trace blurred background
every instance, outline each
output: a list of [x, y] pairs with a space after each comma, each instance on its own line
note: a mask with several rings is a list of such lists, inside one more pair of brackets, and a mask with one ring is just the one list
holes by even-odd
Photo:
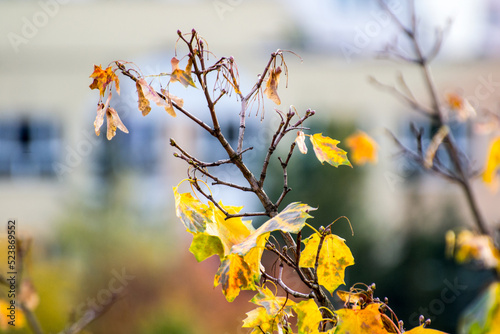
[[[411, 146], [410, 121], [430, 131], [429, 125], [394, 97], [369, 84], [369, 75], [392, 85], [400, 71], [419, 100], [428, 102], [420, 71], [413, 66], [379, 57], [381, 49], [397, 40], [403, 51], [412, 52], [403, 37], [375, 0], [262, 1], [254, 0], [150, 0], [146, 1], [48, 0], [0, 1], [0, 217], [3, 225], [0, 235], [6, 246], [6, 220], [16, 218], [18, 238], [32, 241], [24, 272], [36, 292], [31, 295], [37, 316], [46, 332], [58, 332], [81, 316], [88, 307], [104, 307], [115, 290], [121, 295], [111, 308], [85, 330], [92, 333], [247, 333], [240, 328], [253, 293], [244, 292], [232, 303], [226, 302], [219, 288], [212, 288], [218, 261], [215, 257], [198, 264], [188, 250], [191, 239], [175, 216], [172, 188], [186, 176], [186, 166], [173, 157], [168, 138], [173, 138], [183, 147], [206, 161], [224, 158], [213, 141], [181, 115], [174, 119], [156, 106], [145, 119], [137, 109], [136, 87], [121, 76], [122, 93], [111, 101], [130, 133], [120, 133], [111, 141], [95, 135], [93, 125], [99, 93], [88, 88], [94, 64], [105, 66], [116, 59], [135, 62], [145, 75], [171, 71], [170, 58], [187, 53], [177, 41], [177, 30], [189, 32], [194, 28], [205, 38], [214, 57], [234, 56], [243, 88], [250, 89], [275, 49], [292, 50], [303, 59], [285, 53], [289, 73], [287, 89], [283, 75], [279, 90], [284, 112], [293, 104], [301, 115], [310, 107], [318, 114], [306, 124], [313, 133], [320, 132], [342, 141], [357, 129], [365, 131], [379, 143], [379, 164], [352, 168], [321, 166], [311, 152], [306, 156], [294, 155], [288, 173], [293, 190], [283, 205], [299, 200], [317, 208], [310, 223], [315, 226], [326, 225], [343, 214], [351, 220], [355, 233], [352, 237], [347, 223], [339, 221], [333, 231], [345, 238], [357, 262], [347, 270], [347, 288], [356, 282], [377, 283], [376, 296], [389, 298], [389, 304], [409, 328], [417, 325], [420, 313], [432, 319], [434, 328], [454, 333], [459, 314], [492, 278], [488, 273], [474, 271], [445, 259], [444, 234], [449, 228], [472, 227], [472, 217], [460, 188], [424, 172], [417, 166], [396, 155], [398, 151], [384, 129], [389, 129]], [[419, 0], [416, 7], [423, 46], [430, 50], [436, 28], [451, 25], [443, 40], [442, 51], [431, 66], [441, 96], [450, 91], [463, 93], [475, 108], [498, 112], [500, 77], [500, 0]], [[248, 120], [247, 145], [255, 148], [244, 157], [256, 173], [277, 121], [273, 103], [266, 99], [264, 121], [255, 106]], [[467, 124], [458, 124], [451, 129], [477, 168], [483, 167], [489, 135], [479, 135]], [[237, 135], [239, 103], [234, 95], [219, 107], [224, 132], [233, 142]], [[488, 223], [496, 224], [500, 216], [497, 206], [499, 197], [478, 182], [473, 187]], [[186, 108], [204, 120], [208, 116], [199, 90], [176, 85], [171, 91], [184, 99]], [[228, 205], [244, 205], [249, 211], [258, 210], [257, 199], [213, 187], [214, 195]], [[279, 164], [273, 161], [266, 191], [276, 198], [283, 188]], [[396, 14], [408, 23], [408, 8], [405, 0], [389, 1]], [[223, 169], [218, 174], [234, 183], [242, 181], [233, 169]], [[295, 136], [289, 135], [278, 154], [284, 156]], [[3, 271], [7, 252], [0, 252]], [[291, 278], [291, 287], [300, 285]]]

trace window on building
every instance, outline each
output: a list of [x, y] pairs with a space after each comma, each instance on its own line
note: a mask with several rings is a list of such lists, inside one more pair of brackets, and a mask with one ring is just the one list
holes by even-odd
[[55, 176], [55, 172], [52, 166], [58, 157], [60, 149], [60, 134], [59, 125], [55, 122], [51, 120], [39, 119], [32, 117], [22, 117], [24, 118], [6, 119], [0, 120], [0, 177], [25, 177], [23, 176], [51, 177]]

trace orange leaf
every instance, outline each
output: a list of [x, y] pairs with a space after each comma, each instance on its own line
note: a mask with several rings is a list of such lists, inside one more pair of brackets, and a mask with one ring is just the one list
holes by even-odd
[[362, 131], [358, 131], [346, 138], [346, 145], [350, 148], [351, 152], [351, 158], [354, 164], [358, 165], [362, 165], [368, 162], [373, 163], [377, 163], [377, 157], [378, 145], [372, 138]]
[[300, 152], [303, 154], [307, 154], [307, 150], [308, 151], [306, 144], [305, 146], [305, 135], [303, 131], [298, 131], [297, 134], [295, 141], [296, 142]]
[[456, 114], [457, 118], [461, 121], [465, 121], [470, 118], [476, 116], [476, 111], [468, 101], [468, 100], [458, 94], [454, 93], [449, 93], [445, 95], [445, 100], [450, 110]]
[[335, 311], [338, 317], [338, 321], [336, 333], [345, 333], [368, 334], [385, 334], [389, 333], [385, 328], [382, 318], [382, 314], [379, 310], [380, 304], [376, 303], [367, 305], [365, 309], [345, 309], [345, 308]]
[[185, 69], [185, 70], [180, 69], [178, 63], [179, 65], [179, 60], [175, 57], [174, 56], [171, 60], [172, 70], [170, 81], [170, 82], [174, 82], [179, 81], [185, 88], [189, 85], [195, 87], [196, 87], [193, 80], [191, 76], [191, 70], [192, 64], [191, 57], [188, 61], [188, 63]]
[[107, 86], [112, 82], [114, 82], [117, 93], [120, 94], [119, 80], [115, 73], [112, 70], [111, 66], [103, 70], [101, 66], [94, 65], [94, 72], [89, 77], [94, 79], [89, 87], [92, 89], [99, 89], [100, 94], [103, 98]]
[[280, 66], [279, 66], [275, 69], [270, 69], [269, 78], [268, 78], [264, 92], [268, 98], [278, 105], [282, 104], [278, 95], [277, 90], [279, 82], [280, 74], [282, 71]]
[[314, 151], [318, 160], [323, 164], [325, 161], [335, 167], [337, 167], [340, 165], [345, 165], [352, 166], [347, 157], [345, 151], [337, 147], [337, 144], [340, 142], [329, 137], [321, 136], [323, 134], [320, 133], [309, 136], [309, 137], [313, 146]]
[[136, 81], [136, 87], [138, 94], [138, 108], [142, 113], [143, 117], [144, 116], [148, 115], [151, 110], [150, 103], [148, 99], [147, 100], [145, 96], [140, 83], [139, 81], [140, 80]]
[[492, 190], [496, 191], [498, 188], [498, 183], [499, 185], [497, 172], [500, 165], [500, 137], [496, 137], [491, 142], [487, 159], [485, 169], [483, 173], [483, 180], [486, 184], [490, 186]]

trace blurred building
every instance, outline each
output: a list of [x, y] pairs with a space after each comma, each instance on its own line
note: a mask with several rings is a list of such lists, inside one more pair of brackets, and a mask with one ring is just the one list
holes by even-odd
[[[283, 79], [280, 89], [283, 110], [293, 103], [301, 113], [308, 108], [316, 109], [319, 118], [351, 122], [388, 145], [383, 129], [388, 127], [401, 135], [409, 137], [407, 108], [393, 97], [369, 85], [367, 77], [371, 75], [386, 83], [394, 83], [398, 68], [404, 71], [406, 80], [418, 97], [425, 98], [420, 72], [410, 66], [373, 58], [386, 42], [393, 42], [397, 31], [385, 12], [368, 0], [306, 1], [236, 1], [232, 0], [196, 1], [144, 1], [140, 2], [43, 0], [39, 1], [0, 1], [0, 114], [0, 206], [3, 219], [18, 218], [22, 230], [30, 234], [50, 233], [50, 224], [66, 205], [76, 200], [84, 200], [98, 206], [107, 185], [118, 171], [128, 175], [132, 194], [128, 201], [140, 210], [159, 216], [172, 214], [171, 186], [184, 177], [186, 166], [172, 157], [168, 139], [172, 137], [193, 151], [205, 153], [212, 149], [201, 133], [180, 116], [173, 120], [156, 108], [146, 119], [137, 113], [134, 87], [123, 83], [123, 94], [113, 102], [130, 132], [129, 136], [119, 133], [111, 144], [95, 136], [93, 126], [98, 93], [88, 88], [94, 63], [105, 65], [116, 59], [133, 61], [148, 74], [169, 71], [178, 29], [185, 33], [195, 28], [205, 37], [211, 50], [218, 56], [233, 55], [249, 88], [266, 63], [269, 54], [278, 48], [294, 50], [303, 58], [303, 63], [292, 54], [286, 55], [289, 72], [288, 88], [284, 89]], [[434, 23], [443, 27], [450, 16], [454, 22], [434, 67], [436, 82], [442, 91], [459, 89], [480, 103], [476, 108], [495, 108], [498, 95], [500, 38], [500, 7], [495, 0], [464, 1], [418, 1], [424, 44], [430, 48], [434, 35]], [[403, 207], [400, 192], [411, 188], [411, 176], [418, 172], [405, 163], [394, 164], [390, 159], [392, 150], [383, 150], [380, 165], [370, 170], [366, 202], [387, 217], [395, 217]], [[203, 115], [204, 103], [193, 96], [197, 91], [179, 89], [178, 93], [197, 115]], [[425, 185], [431, 204], [444, 193], [452, 194], [448, 187], [433, 181]], [[237, 101], [224, 107], [224, 125], [237, 124]], [[252, 118], [250, 128], [254, 139], [265, 135], [259, 129], [271, 129]], [[483, 160], [486, 140], [476, 147], [463, 149], [478, 152], [473, 157]], [[404, 1], [389, 1], [398, 14], [405, 15]], [[478, 88], [490, 81], [487, 98], [477, 98]], [[471, 129], [457, 128], [459, 140], [465, 143]], [[272, 102], [266, 100], [267, 124], [272, 124]], [[489, 211], [489, 218], [499, 218]]]

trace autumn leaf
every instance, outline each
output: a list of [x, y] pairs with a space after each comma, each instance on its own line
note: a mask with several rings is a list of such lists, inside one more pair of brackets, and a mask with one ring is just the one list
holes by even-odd
[[345, 307], [348, 307], [354, 309], [362, 309], [365, 305], [373, 302], [373, 297], [371, 292], [365, 291], [350, 292], [338, 290], [336, 293], [339, 297], [344, 303]]
[[228, 302], [232, 302], [239, 294], [240, 290], [256, 290], [256, 286], [255, 284], [260, 278], [260, 272], [255, 272], [248, 264], [241, 255], [232, 253], [226, 256], [221, 263], [214, 280], [214, 287], [218, 286], [219, 284], [222, 286], [222, 290]]
[[352, 167], [352, 166], [347, 157], [345, 151], [337, 147], [337, 144], [340, 142], [329, 137], [322, 136], [320, 132], [309, 137], [313, 146], [317, 159], [323, 164], [325, 161], [335, 167], [337, 167], [340, 165], [346, 165]]
[[338, 317], [338, 321], [335, 333], [340, 334], [346, 333], [367, 334], [385, 334], [389, 333], [385, 328], [382, 318], [382, 315], [379, 310], [380, 304], [376, 303], [372, 303], [363, 309], [348, 309], [344, 308], [335, 311]]
[[281, 67], [279, 65], [277, 68], [269, 70], [269, 78], [268, 78], [264, 92], [268, 98], [272, 100], [275, 104], [280, 105], [281, 103], [280, 99], [278, 95], [277, 90], [279, 82], [280, 75], [282, 71]]
[[94, 65], [94, 70], [90, 77], [94, 79], [92, 83], [88, 86], [92, 89], [99, 89], [101, 97], [104, 97], [105, 91], [108, 86], [111, 82], [115, 82], [115, 88], [118, 94], [120, 94], [119, 79], [113, 71], [111, 66], [103, 70], [101, 66]]
[[277, 297], [266, 287], [257, 287], [258, 293], [252, 298], [251, 303], [261, 306], [247, 313], [247, 317], [244, 321], [243, 328], [257, 328], [260, 332], [271, 333], [278, 330], [279, 326], [283, 327], [288, 326], [286, 319], [293, 316], [292, 312], [295, 302], [285, 297]]
[[[414, 329], [404, 332], [407, 334], [447, 334], [444, 332], [428, 328], [424, 328], [424, 325], [421, 325], [421, 326], [413, 328]], [[472, 332], [468, 332], [466, 333], [470, 333]]]
[[150, 103], [148, 99], [145, 96], [140, 83], [140, 80], [136, 80], [136, 88], [138, 95], [138, 109], [141, 111], [143, 116], [144, 116], [148, 115], [151, 110]]
[[189, 85], [195, 87], [196, 87], [194, 82], [191, 76], [191, 72], [192, 62], [191, 58], [189, 58], [188, 63], [185, 69], [185, 70], [180, 69], [178, 63], [179, 65], [179, 60], [175, 57], [174, 56], [171, 60], [172, 71], [171, 75], [170, 82], [174, 82], [179, 81], [185, 88]]
[[[151, 109], [149, 106], [148, 100], [155, 102], [157, 106], [163, 107], [171, 116], [175, 117], [176, 114], [171, 103], [170, 97], [163, 98], [143, 79], [139, 79], [136, 83], [136, 87], [138, 92], [139, 98], [139, 108], [143, 113], [144, 117], [148, 114]], [[144, 106], [144, 109], [141, 109], [141, 106]]]
[[250, 334], [263, 333], [273, 333], [277, 328], [275, 319], [272, 315], [268, 314], [266, 310], [262, 307], [258, 307], [246, 313], [247, 318], [243, 320], [243, 328], [255, 328]]
[[276, 297], [273, 293], [269, 288], [265, 287], [257, 287], [258, 293], [252, 298], [251, 302], [264, 308], [268, 314], [276, 316], [280, 312], [284, 312], [288, 316], [292, 316], [291, 311], [292, 307], [296, 304], [293, 301], [285, 297]]
[[276, 230], [280, 230], [284, 232], [297, 233], [303, 228], [307, 219], [313, 217], [308, 214], [309, 211], [315, 210], [315, 209], [306, 204], [295, 202], [288, 205], [284, 210], [274, 217], [264, 223], [247, 237], [244, 241], [232, 247], [231, 252], [243, 255], [250, 251], [252, 248], [256, 247], [261, 236]]
[[500, 333], [500, 283], [494, 282], [489, 285], [487, 289], [478, 296], [466, 309], [463, 313], [459, 321], [459, 333]]
[[482, 176], [484, 182], [495, 192], [498, 188], [499, 182], [497, 173], [500, 166], [500, 137], [495, 137], [491, 142], [488, 155], [487, 157], [486, 166]]
[[205, 232], [207, 223], [210, 223], [211, 212], [211, 208], [194, 197], [189, 193], [178, 193], [178, 186], [173, 187], [174, 196], [175, 200], [176, 214], [188, 231], [194, 234], [200, 232]]
[[296, 142], [300, 152], [303, 154], [307, 154], [308, 149], [305, 143], [305, 135], [303, 131], [298, 131], [297, 134], [295, 141]]
[[313, 299], [309, 299], [299, 303], [295, 305], [293, 309], [297, 314], [297, 319], [298, 333], [300, 334], [319, 333], [318, 326], [319, 326], [319, 322], [323, 320], [322, 315], [316, 303]]
[[116, 135], [116, 129], [119, 129], [125, 133], [128, 133], [128, 130], [122, 122], [117, 112], [113, 108], [109, 107], [109, 103], [112, 95], [110, 91], [105, 104], [101, 103], [98, 104], [96, 120], [94, 122], [95, 132], [98, 137], [100, 134], [100, 129], [104, 122], [104, 116], [106, 116], [107, 122], [107, 139], [110, 140]]
[[318, 268], [317, 273], [318, 279], [318, 283], [323, 286], [332, 294], [335, 289], [342, 284], [345, 284], [344, 280], [345, 268], [354, 264], [354, 259], [349, 249], [345, 244], [345, 240], [333, 234], [329, 234], [324, 237], [319, 257], [317, 257], [318, 250], [321, 238], [317, 233], [304, 240], [305, 247], [301, 254], [299, 267], [314, 268], [316, 263], [316, 259], [318, 259]]
[[454, 114], [458, 119], [458, 120], [463, 122], [470, 118], [476, 117], [476, 111], [469, 102], [469, 101], [462, 96], [456, 93], [447, 93], [445, 96], [445, 101], [449, 108]]
[[448, 244], [453, 243], [453, 249], [452, 251], [457, 262], [462, 263], [468, 262], [473, 260], [479, 262], [486, 268], [496, 268], [500, 271], [500, 253], [494, 244], [490, 236], [486, 235], [477, 234], [467, 230], [462, 231], [452, 240], [449, 236], [447, 239]]
[[351, 158], [353, 163], [357, 165], [361, 165], [365, 164], [369, 162], [374, 164], [377, 163], [377, 159], [378, 147], [377, 143], [369, 136], [365, 132], [361, 131], [357, 131], [357, 132], [349, 136], [346, 140], [346, 145], [350, 148], [351, 152]]

